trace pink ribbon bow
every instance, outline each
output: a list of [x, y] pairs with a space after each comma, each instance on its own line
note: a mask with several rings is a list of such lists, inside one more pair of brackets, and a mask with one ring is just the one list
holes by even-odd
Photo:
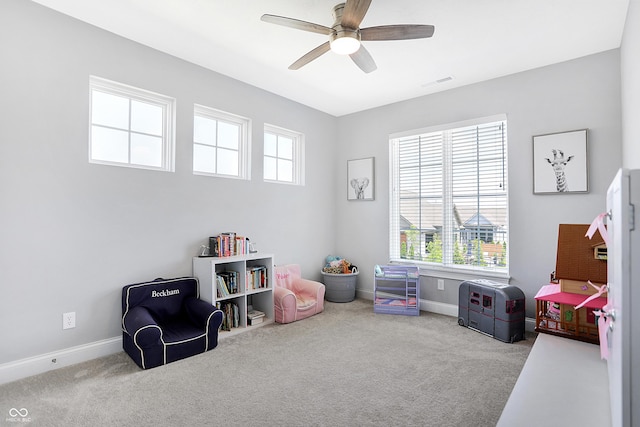
[[595, 285], [590, 281], [587, 282], [591, 285], [591, 286], [597, 290], [598, 291], [594, 294], [585, 299], [582, 303], [574, 307], [576, 310], [583, 307], [586, 303], [601, 296], [602, 294], [607, 292], [608, 291], [607, 286], [606, 284], [599, 287]]
[[598, 328], [599, 336], [600, 354], [602, 360], [609, 360], [609, 355], [608, 332], [613, 319], [607, 315], [612, 307], [607, 303], [602, 310], [598, 310], [593, 312], [598, 316]]
[[606, 246], [608, 246], [608, 233], [606, 228], [604, 224], [604, 218], [609, 214], [605, 213], [601, 213], [595, 218], [585, 234], [585, 236], [591, 239], [597, 229], [602, 237]]

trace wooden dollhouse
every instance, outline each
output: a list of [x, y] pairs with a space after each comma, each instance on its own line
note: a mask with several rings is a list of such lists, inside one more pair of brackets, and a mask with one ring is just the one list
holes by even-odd
[[536, 331], [570, 338], [592, 343], [599, 343], [599, 339], [596, 314], [607, 302], [606, 296], [595, 297], [576, 310], [586, 299], [597, 293], [607, 280], [606, 248], [599, 231], [590, 239], [585, 235], [590, 225], [576, 224], [559, 224], [556, 269], [550, 284], [542, 287], [536, 296]]

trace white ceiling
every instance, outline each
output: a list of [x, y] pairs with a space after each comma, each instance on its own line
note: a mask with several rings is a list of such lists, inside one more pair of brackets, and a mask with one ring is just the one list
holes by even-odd
[[[336, 116], [342, 115], [547, 65], [619, 47], [629, 0], [373, 0], [360, 28], [396, 24], [430, 24], [435, 26], [435, 35], [429, 39], [364, 43], [376, 62], [379, 69], [369, 74], [363, 73], [349, 58], [329, 52], [297, 71], [288, 70], [288, 66], [304, 54], [327, 40], [326, 36], [262, 22], [259, 17], [266, 13], [290, 17], [332, 27], [332, 9], [340, 0], [32, 0], [38, 3], [140, 43]], [[435, 82], [448, 76], [454, 79], [444, 83]]]

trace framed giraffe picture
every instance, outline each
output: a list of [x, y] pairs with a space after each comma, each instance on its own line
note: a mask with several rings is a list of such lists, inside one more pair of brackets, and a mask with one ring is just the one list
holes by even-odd
[[551, 194], [588, 193], [588, 162], [587, 139], [587, 129], [533, 136], [533, 194]]

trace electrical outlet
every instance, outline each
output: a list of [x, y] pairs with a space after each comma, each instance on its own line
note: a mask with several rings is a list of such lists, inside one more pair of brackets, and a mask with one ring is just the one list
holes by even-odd
[[63, 321], [63, 326], [62, 324], [63, 329], [66, 329], [75, 328], [76, 324], [76, 313], [74, 312], [70, 312], [66, 313], [63, 313], [62, 317]]
[[437, 282], [437, 289], [440, 290], [444, 290], [444, 279], [438, 279]]

